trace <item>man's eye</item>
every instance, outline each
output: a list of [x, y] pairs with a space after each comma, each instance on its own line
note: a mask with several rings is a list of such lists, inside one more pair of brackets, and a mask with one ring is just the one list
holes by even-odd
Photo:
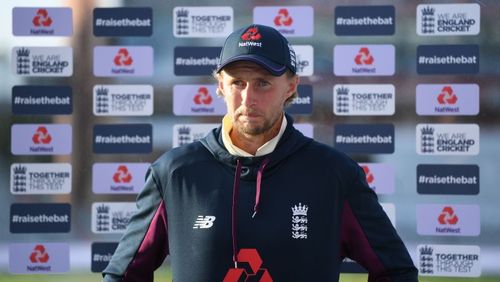
[[235, 80], [237, 81], [233, 81], [233, 85], [234, 85], [238, 87], [244, 87], [244, 82], [239, 80]]
[[270, 83], [268, 81], [262, 80], [263, 81], [259, 81], [259, 85], [260, 87], [264, 87], [270, 85]]

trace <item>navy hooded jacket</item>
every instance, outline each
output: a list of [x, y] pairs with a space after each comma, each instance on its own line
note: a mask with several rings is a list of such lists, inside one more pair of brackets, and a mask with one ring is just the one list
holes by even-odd
[[147, 174], [145, 187], [137, 199], [138, 212], [134, 215], [111, 261], [103, 273], [105, 281], [153, 281], [153, 271], [161, 265], [165, 257], [169, 254], [174, 281], [259, 281], [338, 281], [340, 263], [345, 256], [363, 265], [369, 271], [369, 281], [417, 281], [417, 271], [403, 243], [379, 203], [376, 194], [367, 185], [364, 173], [357, 163], [341, 152], [304, 136], [294, 128], [292, 119], [287, 115], [288, 125], [275, 150], [270, 154], [260, 157], [237, 157], [229, 154], [222, 143], [220, 126], [201, 140], [168, 151], [153, 164]]

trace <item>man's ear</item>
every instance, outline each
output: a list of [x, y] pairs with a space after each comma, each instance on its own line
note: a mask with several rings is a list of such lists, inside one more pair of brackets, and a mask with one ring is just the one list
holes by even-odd
[[216, 94], [221, 97], [225, 96], [224, 95], [223, 86], [223, 82], [220, 80], [218, 80], [217, 85]]
[[289, 78], [289, 87], [286, 94], [286, 100], [288, 99], [297, 92], [297, 89], [300, 82], [300, 79], [298, 75], [294, 75], [293, 77]]

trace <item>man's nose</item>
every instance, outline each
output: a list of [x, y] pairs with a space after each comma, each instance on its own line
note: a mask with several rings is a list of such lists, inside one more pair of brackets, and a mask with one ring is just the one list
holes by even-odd
[[241, 104], [245, 106], [250, 106], [255, 104], [257, 100], [256, 93], [251, 84], [247, 84], [247, 86], [242, 90], [241, 95], [242, 99]]

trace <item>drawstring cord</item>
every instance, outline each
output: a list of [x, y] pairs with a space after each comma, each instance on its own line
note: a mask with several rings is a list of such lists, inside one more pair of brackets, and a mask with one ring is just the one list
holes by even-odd
[[239, 190], [239, 184], [241, 172], [241, 167], [242, 167], [241, 163], [239, 159], [237, 159], [237, 164], [235, 172], [233, 188], [232, 211], [232, 234], [233, 256], [233, 261], [236, 269], [237, 267], [237, 254], [238, 250], [237, 241], [237, 205]]
[[[237, 159], [237, 162], [235, 172], [233, 188], [232, 207], [232, 237], [233, 253], [233, 257], [234, 267], [237, 268], [237, 255], [238, 251], [237, 238], [237, 210], [238, 204], [239, 186], [242, 169], [242, 165], [240, 159]], [[257, 213], [259, 209], [260, 199], [261, 186], [263, 174], [265, 169], [269, 162], [269, 159], [265, 158], [262, 162], [258, 169], [256, 183], [256, 192], [254, 208], [254, 212], [251, 218], [254, 218]]]
[[257, 173], [256, 186], [256, 195], [255, 199], [254, 212], [252, 216], [252, 218], [254, 218], [258, 211], [260, 200], [261, 185], [263, 172], [269, 161], [269, 159], [265, 158], [261, 164]]

